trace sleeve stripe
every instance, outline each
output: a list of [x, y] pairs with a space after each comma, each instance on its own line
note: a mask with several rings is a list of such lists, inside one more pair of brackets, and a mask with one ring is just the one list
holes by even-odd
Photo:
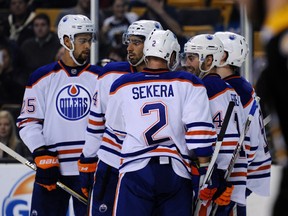
[[106, 138], [108, 137], [103, 137], [102, 141], [106, 143], [108, 143], [120, 149], [121, 151], [122, 146], [114, 142], [110, 139]]
[[89, 119], [89, 122], [88, 123], [95, 126], [104, 126], [104, 122], [102, 121], [96, 121]]
[[190, 131], [185, 134], [188, 135], [215, 135], [216, 133], [216, 131], [208, 131], [204, 130], [200, 130], [198, 131]]

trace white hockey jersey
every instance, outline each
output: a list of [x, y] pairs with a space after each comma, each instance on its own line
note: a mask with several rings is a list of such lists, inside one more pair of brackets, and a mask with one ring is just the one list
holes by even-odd
[[[231, 86], [221, 79], [219, 75], [214, 73], [210, 73], [205, 76], [202, 80], [207, 90], [208, 95], [210, 103], [210, 108], [214, 125], [218, 135], [219, 133], [230, 101], [235, 101], [235, 106], [228, 124], [220, 150], [219, 154], [216, 161], [219, 169], [227, 170], [233, 154], [235, 148], [239, 140], [242, 130], [244, 122], [244, 111], [238, 94]], [[246, 202], [246, 196], [245, 198], [246, 189], [247, 175], [248, 159], [245, 151], [242, 149], [239, 154], [237, 158], [232, 172], [228, 180], [230, 182], [234, 185], [234, 189], [231, 198], [231, 200], [238, 203], [245, 204]], [[244, 144], [245, 148], [250, 149], [250, 145], [249, 140], [246, 139]]]
[[20, 137], [32, 152], [39, 147], [44, 146], [49, 150], [58, 152], [61, 174], [64, 175], [79, 175], [77, 163], [83, 147], [89, 112], [92, 99], [92, 94], [95, 89], [96, 81], [101, 69], [100, 67], [87, 64], [83, 66], [71, 68], [66, 66], [60, 61], [42, 67], [36, 70], [30, 77], [25, 91], [22, 108], [20, 115], [17, 119], [17, 125], [20, 130]]
[[[152, 156], [167, 156], [172, 158], [172, 166], [177, 175], [187, 178], [191, 178], [190, 172], [191, 152], [188, 150], [194, 150], [196, 156], [209, 157], [212, 153], [212, 145], [216, 140], [216, 132], [212, 122], [206, 90], [201, 80], [187, 72], [169, 72], [165, 70], [155, 70], [138, 73], [123, 75], [113, 83], [110, 92], [110, 98], [107, 106], [106, 115], [106, 127], [111, 130], [105, 132], [104, 136], [116, 136], [121, 146], [121, 161], [119, 169], [120, 173], [135, 171], [145, 167]], [[114, 134], [109, 134], [112, 130]]]
[[[248, 152], [248, 158], [249, 162], [248, 171], [247, 188], [253, 192], [261, 196], [270, 196], [270, 182], [271, 162], [272, 162], [270, 153], [268, 148], [268, 144], [266, 136], [265, 127], [263, 121], [263, 117], [260, 106], [255, 112], [253, 120], [250, 125], [249, 133], [251, 146], [250, 150]], [[247, 119], [250, 110], [254, 99], [256, 95], [255, 91], [250, 83], [242, 77], [236, 75], [232, 75], [225, 78], [224, 80], [230, 84], [236, 91], [240, 95], [242, 104], [244, 108], [245, 114], [245, 119]]]
[[85, 157], [94, 157], [97, 155], [100, 160], [113, 167], [119, 169], [120, 159], [121, 145], [118, 144], [119, 141], [112, 141], [116, 138], [111, 135], [110, 137], [111, 133], [107, 133], [103, 140], [103, 135], [105, 128], [105, 114], [107, 105], [109, 98], [109, 94], [112, 83], [118, 78], [124, 74], [136, 72], [136, 69], [131, 66], [128, 62], [112, 62], [105, 65], [101, 74], [99, 74], [96, 86], [96, 90], [94, 96], [95, 100], [92, 104], [89, 116], [89, 120], [87, 129], [86, 134], [85, 144], [83, 148], [83, 153]]

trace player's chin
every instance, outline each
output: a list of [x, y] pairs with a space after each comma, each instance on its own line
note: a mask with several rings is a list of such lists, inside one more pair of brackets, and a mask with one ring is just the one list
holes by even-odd
[[192, 73], [195, 73], [193, 74], [197, 73], [197, 71], [195, 67], [191, 67], [190, 69]]
[[90, 56], [90, 52], [83, 52], [80, 57], [84, 59], [86, 59]]
[[77, 59], [76, 60], [81, 64], [82, 64], [88, 60], [88, 56], [84, 58], [83, 57], [85, 56], [82, 56]]
[[82, 60], [83, 62], [87, 60], [90, 56], [90, 52], [89, 54], [86, 54], [82, 53], [80, 57], [79, 55], [79, 60]]
[[134, 57], [129, 57], [129, 55], [127, 59], [130, 61], [128, 62], [132, 62], [130, 63], [135, 64], [139, 61], [139, 59]]
[[191, 67], [185, 67], [185, 69], [188, 73], [189, 72], [193, 74], [195, 71], [195, 69]]
[[135, 55], [131, 53], [132, 54], [128, 54], [127, 57], [127, 59], [131, 61], [131, 60], [135, 59]]

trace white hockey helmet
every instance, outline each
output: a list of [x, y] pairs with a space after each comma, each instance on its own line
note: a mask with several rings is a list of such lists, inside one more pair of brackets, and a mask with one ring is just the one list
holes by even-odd
[[[170, 70], [175, 70], [179, 63], [179, 58], [180, 46], [178, 42], [177, 38], [174, 33], [169, 30], [158, 30], [154, 29], [149, 35], [145, 41], [144, 43], [144, 47], [143, 51], [145, 58], [149, 56], [151, 56], [158, 57], [167, 61], [167, 65]], [[173, 52], [175, 52], [176, 56], [175, 61], [171, 63], [171, 57]]]
[[79, 15], [67, 15], [63, 17], [60, 21], [58, 25], [58, 36], [61, 44], [66, 48], [63, 39], [65, 35], [69, 37], [70, 38], [72, 42], [74, 42], [74, 38], [76, 34], [83, 33], [90, 33], [95, 34], [95, 30], [91, 20], [87, 17], [83, 15], [77, 14]]
[[214, 35], [219, 38], [222, 42], [224, 46], [224, 51], [228, 52], [228, 57], [225, 63], [225, 65], [229, 64], [234, 66], [241, 67], [247, 56], [249, 52], [249, 49], [248, 44], [243, 36], [240, 35], [232, 32], [216, 32]]
[[[209, 34], [201, 34], [195, 36], [191, 38], [185, 43], [184, 48], [184, 53], [194, 53], [198, 54], [200, 63], [199, 65], [199, 69], [203, 72], [207, 72], [211, 70], [214, 66], [223, 66], [221, 65], [220, 64], [222, 56], [223, 58], [224, 51], [223, 44], [220, 39], [213, 35]], [[201, 66], [205, 59], [208, 55], [212, 55], [213, 57], [213, 61], [211, 67], [207, 70], [204, 71]]]
[[[58, 25], [58, 37], [60, 41], [60, 43], [65, 49], [69, 50], [70, 55], [74, 62], [78, 65], [83, 65], [87, 62], [85, 62], [82, 64], [76, 61], [75, 57], [73, 56], [74, 46], [74, 39], [76, 34], [85, 33], [91, 33], [94, 40], [95, 36], [95, 30], [93, 25], [90, 19], [87, 17], [83, 15], [77, 14], [79, 15], [74, 15], [68, 14], [70, 15], [65, 15], [60, 21]], [[67, 47], [64, 42], [64, 35], [68, 36], [71, 41], [72, 47], [72, 48]]]
[[163, 29], [162, 25], [157, 21], [151, 20], [140, 20], [136, 21], [131, 24], [130, 25], [125, 33], [123, 33], [122, 38], [122, 43], [126, 46], [130, 35], [142, 36], [146, 39], [152, 30], [157, 29]]

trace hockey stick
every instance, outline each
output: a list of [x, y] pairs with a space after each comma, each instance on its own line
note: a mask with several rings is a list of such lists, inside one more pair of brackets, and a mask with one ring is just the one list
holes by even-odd
[[[230, 161], [229, 165], [225, 173], [224, 178], [226, 180], [229, 178], [232, 172], [233, 168], [242, 146], [245, 139], [245, 137], [248, 131], [249, 131], [250, 125], [254, 117], [255, 112], [258, 107], [259, 101], [260, 101], [260, 97], [256, 97], [253, 103], [246, 121], [244, 125], [244, 127], [236, 146], [233, 152], [232, 157]], [[212, 214], [210, 215], [214, 216], [216, 213], [218, 206], [217, 204], [213, 202], [212, 207]]]
[[266, 126], [271, 120], [272, 118], [270, 113], [268, 116], [267, 115], [265, 119], [263, 119], [264, 126]]
[[[37, 167], [32, 163], [22, 156], [1, 142], [0, 143], [0, 149], [1, 149], [11, 156], [17, 160], [21, 163], [27, 166], [35, 171], [36, 171]], [[81, 202], [87, 205], [87, 199], [80, 195], [76, 192], [69, 188], [69, 187], [58, 181], [56, 182], [57, 186], [69, 193], [71, 195], [78, 199]]]
[[[220, 150], [228, 125], [230, 119], [236, 102], [230, 101], [226, 112], [222, 126], [219, 133], [217, 137], [217, 141], [215, 145], [214, 151], [208, 167], [207, 170], [206, 174], [203, 181], [203, 184], [207, 183], [210, 179], [213, 171], [214, 170], [214, 166]], [[197, 197], [194, 214], [194, 216], [198, 216], [202, 202], [200, 201], [198, 197]]]

